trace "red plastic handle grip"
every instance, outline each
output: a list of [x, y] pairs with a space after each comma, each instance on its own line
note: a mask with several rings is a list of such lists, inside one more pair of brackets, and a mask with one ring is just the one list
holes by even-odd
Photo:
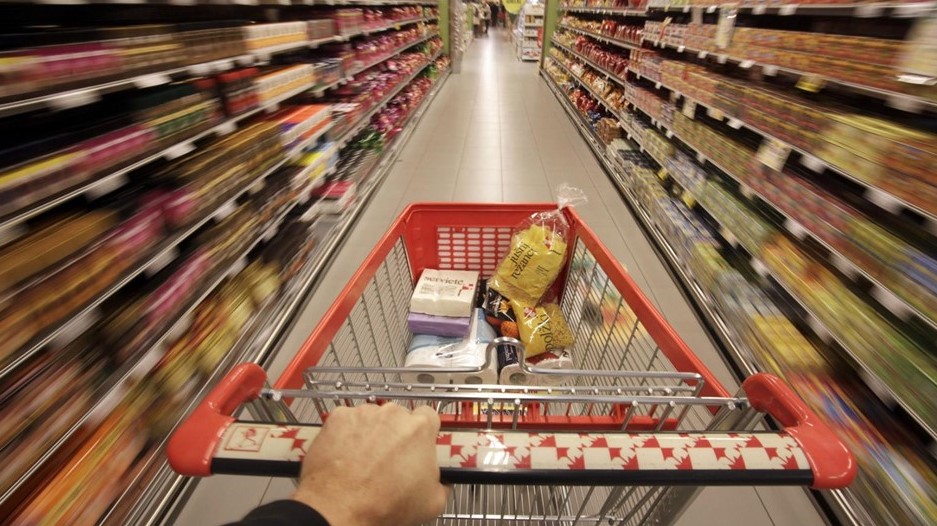
[[848, 486], [857, 475], [857, 465], [853, 454], [828, 426], [780, 379], [772, 375], [762, 373], [753, 375], [743, 382], [742, 387], [754, 409], [772, 416], [785, 427], [784, 431], [797, 441], [805, 453], [814, 475], [813, 489], [836, 489]]
[[167, 446], [167, 453], [170, 465], [177, 473], [189, 476], [210, 476], [212, 459], [224, 432], [235, 420], [233, 415], [241, 405], [257, 398], [267, 379], [266, 373], [258, 364], [246, 363], [237, 366], [218, 384], [195, 410], [179, 427], [173, 434]]

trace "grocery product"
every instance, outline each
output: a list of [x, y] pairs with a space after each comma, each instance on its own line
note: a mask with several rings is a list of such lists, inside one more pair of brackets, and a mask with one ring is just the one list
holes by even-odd
[[516, 318], [521, 339], [525, 346], [525, 358], [529, 358], [549, 352], [557, 353], [572, 346], [574, 341], [564, 316], [557, 303], [547, 303], [535, 306], [513, 299], [511, 303]]

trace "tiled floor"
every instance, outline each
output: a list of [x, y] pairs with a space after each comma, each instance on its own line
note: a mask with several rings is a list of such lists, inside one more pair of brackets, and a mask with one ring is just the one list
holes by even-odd
[[[590, 201], [577, 210], [633, 276], [671, 324], [731, 391], [738, 385], [693, 312], [621, 198], [537, 72], [536, 64], [517, 62], [504, 32], [477, 39], [465, 56], [462, 73], [451, 76], [411, 138], [396, 165], [356, 227], [270, 369], [274, 378], [296, 351], [393, 218], [411, 201], [551, 201], [554, 187], [564, 181], [583, 189]], [[681, 518], [679, 525], [814, 526], [824, 523], [803, 491], [796, 488], [706, 488]], [[289, 480], [242, 477], [217, 477], [201, 482], [176, 524], [187, 526], [205, 526], [235, 520], [259, 503], [289, 496], [293, 487]]]

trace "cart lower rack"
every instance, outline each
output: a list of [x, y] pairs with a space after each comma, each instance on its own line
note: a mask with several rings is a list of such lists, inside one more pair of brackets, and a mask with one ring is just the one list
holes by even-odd
[[[705, 485], [798, 485], [824, 489], [849, 485], [857, 470], [851, 453], [781, 380], [765, 374], [748, 377], [738, 395], [731, 396], [680, 339], [573, 210], [563, 210], [571, 226], [567, 267], [556, 285], [562, 311], [576, 340], [570, 351], [577, 369], [534, 369], [521, 359], [517, 385], [429, 384], [412, 381], [425, 371], [401, 367], [410, 336], [405, 323], [414, 281], [425, 268], [477, 270], [489, 277], [510, 244], [512, 226], [532, 213], [551, 209], [553, 205], [470, 205], [428, 204], [409, 207], [374, 249], [272, 389], [263, 370], [249, 363], [235, 368], [174, 435], [169, 446], [170, 462], [179, 473], [196, 476], [225, 473], [296, 477], [307, 448], [334, 407], [393, 402], [410, 407], [429, 405], [440, 414], [443, 428], [436, 440], [442, 480], [457, 485], [440, 523], [485, 522], [544, 524], [671, 524]], [[467, 377], [493, 366], [497, 346], [513, 345], [523, 357], [523, 349], [517, 340], [500, 338], [488, 345], [486, 362], [474, 368], [424, 370]], [[767, 414], [783, 427], [782, 431], [756, 431]], [[249, 409], [255, 421], [238, 421], [233, 417], [243, 406]]]

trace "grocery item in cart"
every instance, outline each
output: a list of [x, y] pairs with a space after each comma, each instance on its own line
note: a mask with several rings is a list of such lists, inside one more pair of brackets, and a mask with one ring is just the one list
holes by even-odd
[[481, 368], [486, 365], [484, 369], [478, 372], [463, 373], [451, 372], [430, 373], [422, 371], [410, 374], [401, 373], [402, 380], [407, 383], [438, 384], [497, 384], [497, 360], [487, 355], [487, 345], [496, 338], [495, 332], [487, 322], [482, 309], [475, 309], [468, 337], [461, 339], [419, 334], [414, 336], [408, 349], [404, 367], [426, 369]]
[[489, 281], [490, 287], [513, 300], [518, 300], [531, 305], [538, 303], [553, 284], [566, 262], [567, 241], [570, 234], [570, 227], [562, 210], [575, 202], [585, 201], [580, 190], [562, 184], [558, 189], [558, 209], [534, 213], [517, 226], [511, 240], [509, 251], [501, 261], [495, 273]]
[[[533, 374], [526, 372], [518, 357], [518, 350], [515, 346], [504, 344], [497, 347], [498, 370], [498, 380], [501, 385], [521, 385], [554, 386], [565, 384], [572, 380], [570, 376], [557, 374]], [[542, 369], [571, 369], [575, 366], [569, 352], [564, 350], [557, 352], [547, 352], [527, 360], [527, 369], [533, 368]]]
[[482, 307], [485, 311], [488, 322], [500, 331], [502, 323], [507, 322], [514, 322], [515, 318], [510, 304], [510, 300], [489, 286], [486, 282], [482, 300]]
[[411, 297], [410, 312], [436, 316], [465, 317], [471, 316], [476, 294], [479, 275], [477, 271], [462, 271], [426, 269], [421, 275]]
[[566, 249], [566, 229], [562, 216], [550, 212], [536, 214], [530, 219], [536, 223], [531, 224], [513, 235], [508, 255], [502, 261], [490, 282], [491, 287], [508, 297], [519, 299], [530, 304], [537, 303], [553, 283], [565, 263]]
[[469, 333], [471, 318], [467, 316], [463, 317], [436, 316], [425, 314], [410, 312], [407, 319], [408, 325], [408, 329], [415, 334], [421, 334], [455, 338], [460, 338], [464, 337]]
[[574, 342], [573, 336], [559, 307], [556, 303], [548, 303], [534, 307], [512, 299], [512, 307], [518, 322], [518, 327], [522, 341], [525, 347], [525, 357], [530, 358], [548, 352], [560, 352], [572, 346]]

